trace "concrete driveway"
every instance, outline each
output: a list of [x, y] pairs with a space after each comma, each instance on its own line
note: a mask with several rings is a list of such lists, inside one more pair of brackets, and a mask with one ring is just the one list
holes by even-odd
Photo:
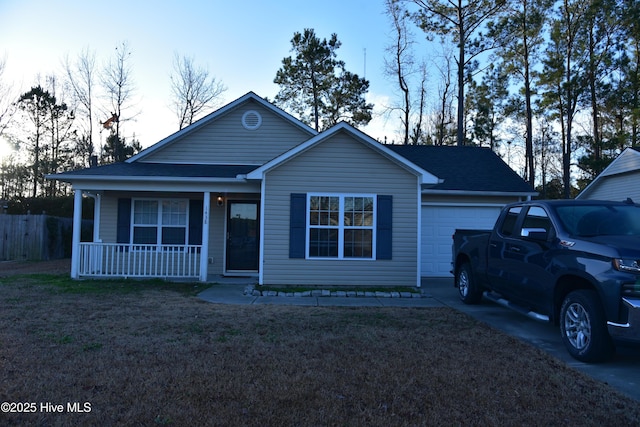
[[640, 348], [617, 348], [617, 352], [612, 361], [602, 364], [587, 364], [573, 359], [567, 352], [561, 341], [559, 329], [550, 323], [537, 321], [485, 299], [479, 305], [465, 305], [459, 299], [457, 291], [453, 286], [453, 279], [431, 279], [425, 278], [422, 283], [423, 294], [431, 296], [442, 304], [466, 313], [483, 322], [542, 349], [571, 367], [613, 387], [623, 393], [635, 399], [640, 401]]

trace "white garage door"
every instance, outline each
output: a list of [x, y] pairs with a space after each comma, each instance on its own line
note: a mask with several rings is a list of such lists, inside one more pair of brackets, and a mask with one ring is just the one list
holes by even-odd
[[428, 277], [451, 277], [451, 259], [452, 235], [456, 229], [491, 229], [499, 215], [502, 207], [496, 206], [423, 206], [422, 213], [421, 258], [421, 275]]

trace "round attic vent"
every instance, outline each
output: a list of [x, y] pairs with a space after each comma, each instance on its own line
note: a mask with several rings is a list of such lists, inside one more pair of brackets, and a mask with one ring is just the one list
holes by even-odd
[[244, 113], [242, 117], [242, 124], [245, 129], [250, 130], [257, 130], [261, 125], [262, 121], [262, 117], [257, 111], [253, 110], [249, 110]]

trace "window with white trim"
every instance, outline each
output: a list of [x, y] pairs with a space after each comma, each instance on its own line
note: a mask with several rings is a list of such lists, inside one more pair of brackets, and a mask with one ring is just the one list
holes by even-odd
[[132, 207], [133, 212], [132, 219], [132, 242], [135, 244], [158, 245], [156, 244], [169, 245], [184, 245], [188, 240], [187, 232], [188, 208], [188, 200], [184, 199], [168, 199], [158, 200], [134, 199]]
[[376, 197], [372, 195], [330, 195], [308, 194], [307, 229], [307, 254], [308, 258], [367, 259], [373, 259], [374, 256]]

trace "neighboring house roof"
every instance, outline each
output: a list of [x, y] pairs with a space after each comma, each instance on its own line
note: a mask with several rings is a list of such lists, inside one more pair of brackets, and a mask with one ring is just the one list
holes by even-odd
[[241, 105], [249, 100], [253, 100], [284, 119], [308, 133], [310, 137], [317, 134], [318, 132], [284, 111], [260, 97], [253, 92], [249, 92], [243, 96], [213, 112], [192, 124], [158, 142], [125, 161], [129, 163], [135, 162], [142, 159], [151, 154], [197, 130]]
[[636, 172], [640, 171], [640, 149], [636, 148], [626, 148], [586, 187], [576, 196], [576, 199], [585, 199], [590, 198], [591, 194], [595, 192], [605, 181], [611, 177], [618, 176], [632, 172]]
[[537, 194], [526, 182], [489, 148], [462, 146], [398, 145], [387, 145], [388, 148], [401, 155], [422, 168], [437, 176], [440, 180], [439, 184], [423, 186], [423, 193], [451, 192], [514, 193], [521, 195], [532, 196]]
[[164, 179], [174, 181], [182, 179], [191, 180], [196, 177], [203, 181], [210, 180], [214, 181], [221, 180], [235, 180], [238, 175], [244, 175], [257, 167], [253, 165], [208, 165], [196, 164], [192, 165], [182, 164], [167, 164], [135, 162], [137, 163], [118, 163], [62, 173], [52, 176], [57, 179], [64, 180], [80, 181], [84, 179], [93, 181], [102, 180], [114, 181], [123, 179], [134, 181], [162, 180]]
[[419, 165], [413, 163], [406, 158], [388, 149], [388, 146], [382, 144], [345, 122], [341, 122], [336, 125], [275, 158], [246, 175], [248, 179], [262, 179], [266, 172], [277, 167], [340, 132], [346, 132], [364, 144], [397, 164], [401, 167], [420, 177], [421, 184], [434, 184], [438, 183], [438, 177], [420, 167]]

